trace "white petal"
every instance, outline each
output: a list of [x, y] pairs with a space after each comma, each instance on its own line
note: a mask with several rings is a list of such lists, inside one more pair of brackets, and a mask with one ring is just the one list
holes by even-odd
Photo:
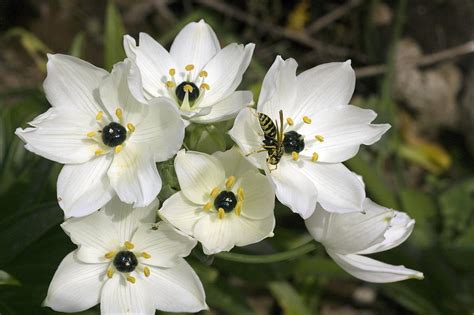
[[132, 239], [132, 243], [136, 245], [134, 250], [138, 252], [147, 252], [151, 257], [147, 259], [143, 259], [141, 262], [145, 264], [160, 267], [172, 267], [178, 263], [177, 258], [180, 257], [185, 257], [189, 255], [191, 251], [196, 245], [197, 241], [177, 231], [169, 224], [165, 222], [161, 222], [155, 225], [151, 224], [143, 225], [135, 232]]
[[268, 237], [273, 237], [274, 234], [273, 231], [275, 227], [275, 217], [272, 215], [269, 216], [260, 220], [247, 219], [243, 215], [238, 218], [239, 224], [235, 226], [234, 231], [236, 231], [238, 236], [235, 245], [238, 246], [245, 246], [257, 243], [264, 239]]
[[241, 151], [252, 164], [261, 169], [265, 167], [265, 162], [267, 155], [267, 151], [257, 152], [262, 149], [263, 137], [263, 133], [260, 127], [255, 109], [245, 108], [239, 112], [234, 122], [234, 125], [228, 133], [236, 144], [240, 147]]
[[135, 232], [141, 225], [155, 222], [159, 205], [159, 200], [155, 199], [149, 206], [140, 208], [135, 208], [131, 205], [120, 201], [119, 197], [114, 197], [110, 202], [106, 204], [102, 210], [109, 219], [115, 226], [118, 232], [118, 239], [121, 245], [126, 241], [131, 241], [132, 237]]
[[198, 22], [192, 22], [186, 25], [177, 35], [170, 49], [170, 53], [179, 68], [178, 71], [183, 71], [185, 66], [192, 63], [199, 72], [209, 60], [219, 52], [220, 48], [219, 42], [214, 32], [210, 26], [202, 20]]
[[211, 111], [207, 115], [197, 116], [191, 119], [192, 122], [199, 123], [211, 123], [220, 121], [224, 121], [235, 117], [240, 110], [247, 106], [252, 105], [253, 101], [253, 96], [251, 91], [236, 91], [231, 94], [223, 100], [219, 101], [210, 107]]
[[278, 118], [279, 114], [278, 115], [279, 110], [283, 110], [284, 115], [296, 119], [302, 117], [299, 104], [295, 104], [297, 88], [296, 70], [297, 64], [295, 60], [291, 58], [284, 61], [278, 55], [267, 73], [264, 79], [257, 107], [258, 112], [261, 112], [266, 114], [273, 119]]
[[182, 191], [176, 193], [169, 198], [164, 202], [162, 207], [159, 212], [160, 217], [188, 235], [193, 235], [194, 225], [204, 216], [208, 214], [203, 211], [202, 205], [198, 205], [188, 200]]
[[124, 277], [115, 274], [114, 277], [106, 282], [101, 293], [100, 307], [102, 315], [116, 315], [120, 314], [141, 315], [155, 315], [155, 306], [150, 293], [151, 293], [147, 284], [142, 278], [138, 278], [134, 284], [127, 282]]
[[212, 154], [212, 155], [220, 161], [224, 168], [226, 178], [233, 175], [234, 176], [246, 174], [245, 173], [250, 170], [257, 171], [257, 170], [243, 155], [238, 147], [234, 145], [231, 149], [224, 152], [218, 151]]
[[318, 201], [324, 209], [330, 212], [342, 213], [355, 212], [363, 212], [362, 206], [365, 196], [364, 186], [357, 176], [341, 163], [333, 164], [314, 162], [303, 160], [304, 165], [303, 170], [316, 187], [318, 191]]
[[25, 148], [32, 152], [54, 161], [61, 163], [82, 163], [91, 159], [94, 155], [97, 145], [95, 141], [88, 139], [87, 133], [97, 130], [98, 126], [94, 118], [80, 111], [66, 107], [53, 107], [29, 123], [34, 128], [29, 128], [23, 129], [19, 128], [14, 132], [18, 136], [26, 143]]
[[377, 283], [383, 283], [394, 282], [409, 279], [424, 279], [423, 273], [400, 266], [396, 266], [388, 264], [363, 256], [350, 254], [348, 255], [343, 255], [328, 251], [328, 253], [334, 260], [337, 264], [347, 272], [355, 277], [365, 281]]
[[143, 83], [143, 87], [148, 94], [153, 97], [159, 96], [168, 95], [167, 87], [165, 83], [169, 78], [169, 70], [172, 68], [176, 68], [176, 65], [169, 53], [156, 41], [147, 34], [145, 33], [139, 33], [139, 46], [136, 46], [135, 40], [128, 35], [124, 37], [124, 45], [127, 56], [136, 62], [141, 74]]
[[144, 146], [149, 147], [153, 153], [153, 157], [154, 161], [159, 162], [167, 160], [174, 156], [182, 145], [185, 131], [185, 126], [176, 107], [172, 101], [166, 98], [159, 97], [151, 101], [149, 106], [142, 108], [141, 114], [144, 118], [136, 127], [135, 131], [131, 136], [129, 141]]
[[201, 310], [207, 309], [204, 289], [198, 277], [192, 268], [182, 259], [180, 263], [174, 267], [170, 268], [160, 268], [150, 267], [151, 273], [147, 279], [147, 283], [152, 293], [152, 297], [156, 308], [162, 311], [171, 312], [197, 312]]
[[275, 192], [272, 184], [268, 178], [255, 170], [250, 170], [241, 176], [235, 186], [243, 188], [245, 197], [243, 202], [241, 214], [245, 218], [258, 220], [273, 216], [275, 197]]
[[210, 87], [209, 91], [206, 91], [200, 106], [209, 106], [214, 104], [227, 97], [236, 90], [242, 79], [243, 74], [249, 65], [255, 45], [254, 44], [240, 45], [233, 43], [223, 48], [204, 68], [207, 71], [208, 75], [206, 82]]
[[150, 204], [157, 196], [162, 186], [162, 182], [154, 161], [147, 147], [128, 142], [120, 153], [116, 153], [112, 163], [107, 173], [111, 185], [115, 190], [117, 194], [123, 202], [129, 203], [133, 203], [134, 207], [144, 207]]
[[49, 307], [58, 312], [78, 312], [86, 310], [99, 303], [101, 288], [102, 288], [107, 264], [87, 264], [79, 262], [75, 257], [75, 252], [71, 252], [64, 258], [56, 271], [48, 289], [48, 293], [43, 305]]
[[217, 214], [213, 213], [202, 217], [196, 224], [194, 228], [194, 232], [193, 236], [202, 244], [204, 253], [207, 255], [212, 255], [224, 251], [230, 251], [235, 245], [240, 238], [239, 231], [240, 233], [239, 224], [239, 217], [232, 212], [225, 215], [223, 219], [218, 218]]
[[[312, 117], [312, 123], [303, 125], [298, 132], [305, 135], [305, 140], [306, 148], [301, 154], [311, 156], [314, 152], [318, 152], [318, 161], [334, 163], [342, 162], [351, 158], [356, 155], [361, 144], [369, 145], [377, 142], [386, 131], [390, 128], [390, 124], [371, 124], [370, 122], [375, 119], [376, 113], [371, 110], [358, 108], [359, 107], [348, 105], [334, 106], [318, 112], [316, 116]], [[315, 139], [316, 134], [324, 136], [324, 141], [320, 142]]]
[[216, 158], [209, 155], [197, 152], [186, 152], [182, 150], [179, 151], [175, 160], [175, 169], [181, 189], [185, 196], [191, 201], [198, 204], [205, 204], [209, 197], [209, 193], [216, 187], [225, 181], [225, 173], [222, 165]]
[[65, 165], [60, 172], [57, 183], [57, 194], [59, 204], [64, 211], [66, 218], [73, 216], [78, 217], [87, 215], [97, 210], [107, 203], [115, 194], [111, 186], [106, 173], [112, 161], [112, 157], [109, 154], [96, 157], [87, 162], [80, 164]]
[[309, 178], [306, 171], [303, 171], [301, 163], [297, 163], [284, 156], [278, 164], [278, 168], [270, 172], [271, 179], [275, 185], [276, 191], [276, 195], [279, 201], [290, 208], [294, 212], [299, 214], [304, 219], [308, 218], [314, 211], [318, 199], [319, 189]]
[[317, 112], [329, 107], [348, 104], [354, 91], [355, 83], [355, 74], [350, 64], [350, 60], [347, 61], [323, 64], [303, 72], [297, 78], [297, 83], [298, 89], [296, 101], [297, 105], [306, 111], [306, 115], [315, 117]]
[[43, 84], [47, 99], [51, 103], [53, 107], [65, 107], [72, 108], [90, 115], [93, 117], [101, 110], [100, 102], [97, 98], [96, 91], [101, 81], [108, 73], [104, 70], [96, 67], [89, 63], [75, 57], [60, 54], [48, 55], [47, 72], [48, 74]]
[[328, 250], [342, 254], [357, 253], [379, 243], [383, 242], [385, 233], [389, 227], [389, 222], [393, 215], [391, 211], [383, 211], [360, 213], [359, 212], [342, 214], [332, 213], [326, 211], [318, 205], [313, 215], [305, 221], [306, 226], [311, 235], [318, 241], [322, 243]]

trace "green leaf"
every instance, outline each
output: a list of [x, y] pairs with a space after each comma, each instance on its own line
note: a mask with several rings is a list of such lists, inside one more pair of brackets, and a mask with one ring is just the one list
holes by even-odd
[[310, 315], [314, 313], [307, 307], [300, 294], [287, 282], [280, 281], [282, 282], [269, 282], [269, 288], [275, 298], [282, 309], [284, 315]]
[[85, 48], [85, 33], [81, 31], [82, 32], [77, 33], [73, 40], [73, 41], [70, 48], [70, 55], [80, 58], [84, 58]]
[[225, 151], [226, 147], [226, 140], [223, 130], [212, 125], [190, 125], [186, 131], [187, 135], [185, 140], [186, 144], [189, 149], [206, 153], [211, 154], [217, 151]]
[[2, 270], [0, 270], [0, 285], [21, 285], [19, 281], [12, 276], [6, 272]]
[[380, 286], [384, 293], [408, 309], [417, 314], [426, 314], [433, 315], [440, 314], [434, 305], [433, 306], [431, 301], [427, 299], [416, 291], [412, 289], [408, 286], [402, 283], [395, 283], [391, 284], [387, 284], [383, 286]]
[[11, 28], [6, 34], [7, 37], [18, 37], [22, 46], [27, 52], [34, 61], [39, 70], [43, 73], [47, 72], [46, 71], [46, 54], [51, 51], [37, 36], [30, 32], [22, 28]]
[[104, 65], [106, 69], [110, 71], [115, 63], [122, 61], [125, 57], [125, 53], [123, 47], [123, 36], [125, 35], [125, 31], [122, 19], [120, 14], [113, 0], [109, 0], [107, 5], [105, 26], [104, 49]]

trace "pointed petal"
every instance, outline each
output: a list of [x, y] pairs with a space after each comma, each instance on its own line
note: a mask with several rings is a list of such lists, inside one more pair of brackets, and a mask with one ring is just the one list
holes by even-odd
[[112, 157], [108, 154], [95, 157], [89, 161], [81, 164], [77, 164], [65, 165], [60, 172], [57, 183], [57, 194], [59, 204], [64, 211], [66, 219], [72, 216], [78, 217], [87, 215], [97, 210], [107, 203], [115, 194], [111, 186], [108, 178], [106, 174], [111, 163]]
[[75, 252], [70, 252], [63, 260], [56, 271], [52, 280], [49, 286], [48, 293], [43, 305], [49, 307], [58, 312], [78, 312], [86, 310], [99, 303], [101, 288], [102, 288], [107, 264], [87, 264], [79, 262], [75, 257]]
[[171, 268], [160, 268], [150, 267], [151, 273], [147, 282], [150, 292], [153, 292], [152, 298], [157, 309], [168, 312], [197, 312], [201, 310], [207, 309], [204, 289], [201, 282], [196, 274], [186, 261], [180, 258], [180, 263]]
[[388, 264], [363, 256], [350, 254], [348, 255], [343, 255], [328, 251], [328, 253], [340, 267], [353, 276], [362, 280], [375, 283], [384, 283], [400, 281], [408, 279], [424, 279], [423, 273], [418, 271], [409, 269], [402, 266], [397, 266]]
[[120, 153], [116, 153], [112, 163], [107, 173], [111, 185], [115, 190], [120, 199], [124, 202], [129, 203], [133, 203], [134, 207], [144, 207], [150, 204], [157, 196], [162, 186], [162, 181], [152, 157], [149, 148], [128, 142]]
[[192, 202], [202, 205], [206, 203], [209, 197], [209, 193], [216, 187], [225, 181], [225, 173], [222, 165], [216, 158], [209, 155], [197, 152], [187, 151], [182, 150], [178, 152], [175, 161], [175, 169], [181, 189], [185, 196]]
[[201, 106], [210, 106], [231, 95], [239, 85], [242, 79], [243, 74], [246, 70], [251, 60], [255, 44], [239, 45], [233, 43], [223, 48], [204, 68], [207, 71], [208, 75], [205, 82], [210, 86], [210, 90], [206, 92], [200, 105]]
[[365, 198], [364, 184], [357, 178], [357, 176], [341, 163], [333, 164], [322, 163], [303, 160], [304, 166], [302, 169], [305, 175], [311, 180], [318, 190], [318, 201], [324, 209], [330, 212], [342, 213], [355, 212], [363, 212], [363, 207], [362, 205]]
[[177, 71], [183, 71], [185, 66], [192, 63], [199, 72], [209, 61], [214, 56], [219, 52], [220, 46], [216, 35], [212, 29], [203, 19], [198, 22], [192, 22], [186, 25], [177, 35], [170, 49], [170, 53], [173, 57], [178, 67]]
[[314, 211], [318, 199], [319, 187], [316, 186], [307, 175], [307, 172], [303, 170], [301, 164], [291, 160], [287, 157], [283, 157], [278, 165], [277, 169], [270, 172], [271, 179], [275, 185], [276, 195], [279, 201], [290, 208], [294, 212], [299, 214], [304, 219], [308, 218]]
[[176, 193], [169, 198], [164, 202], [162, 207], [159, 212], [160, 217], [188, 235], [193, 235], [194, 227], [197, 222], [204, 216], [208, 215], [203, 209], [202, 205], [198, 205], [188, 200], [182, 191]]
[[253, 96], [251, 91], [235, 91], [223, 100], [219, 101], [210, 107], [211, 111], [206, 115], [201, 116], [197, 116], [191, 119], [192, 122], [199, 123], [211, 123], [215, 122], [228, 120], [236, 116], [239, 111], [245, 107], [252, 105], [253, 101]]
[[147, 259], [143, 259], [141, 263], [148, 265], [167, 268], [175, 266], [178, 262], [177, 257], [185, 257], [189, 255], [191, 251], [196, 245], [197, 241], [179, 232], [166, 222], [160, 222], [157, 224], [148, 224], [140, 226], [133, 236], [132, 243], [136, 244], [135, 252], [147, 252], [151, 257]]
[[273, 216], [274, 205], [275, 201], [275, 192], [273, 186], [268, 177], [261, 174], [255, 170], [250, 170], [241, 176], [235, 186], [243, 188], [245, 196], [244, 200], [242, 204], [241, 216], [248, 219], [259, 220]]
[[354, 91], [355, 85], [355, 73], [350, 64], [350, 60], [343, 62], [336, 62], [323, 64], [303, 72], [297, 78], [297, 84], [298, 88], [296, 102], [300, 108], [304, 109], [307, 115], [311, 117], [316, 117], [318, 112], [329, 107], [348, 104]]
[[102, 79], [109, 74], [105, 70], [98, 68], [87, 62], [75, 57], [60, 54], [48, 55], [47, 72], [48, 74], [43, 85], [48, 101], [55, 107], [65, 107], [72, 108], [94, 117], [101, 110], [100, 103], [96, 95], [96, 91]]
[[94, 155], [97, 145], [95, 141], [88, 139], [87, 133], [98, 129], [98, 126], [92, 117], [80, 111], [66, 107], [61, 107], [57, 108], [53, 107], [29, 123], [34, 128], [29, 128], [23, 129], [19, 128], [14, 132], [18, 136], [26, 143], [25, 148], [34, 153], [59, 163], [82, 163], [91, 159]]
[[245, 174], [248, 171], [252, 170], [256, 172], [257, 170], [243, 155], [238, 147], [234, 145], [231, 149], [224, 152], [218, 151], [211, 155], [216, 158], [220, 161], [224, 168], [225, 172], [225, 177], [241, 175]]

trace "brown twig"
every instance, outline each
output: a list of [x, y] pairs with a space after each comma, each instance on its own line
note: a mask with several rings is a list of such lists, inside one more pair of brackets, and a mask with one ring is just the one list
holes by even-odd
[[[406, 60], [417, 67], [427, 66], [435, 63], [451, 59], [468, 54], [474, 53], [474, 40], [461, 45], [431, 54], [422, 56], [408, 60]], [[388, 67], [385, 65], [374, 65], [370, 66], [357, 68], [355, 70], [357, 78], [362, 78], [375, 76], [383, 74], [387, 71]]]
[[306, 34], [313, 35], [334, 22], [344, 16], [348, 13], [354, 8], [362, 4], [364, 0], [349, 0], [344, 4], [336, 8], [327, 14], [317, 19], [311, 24], [306, 28]]

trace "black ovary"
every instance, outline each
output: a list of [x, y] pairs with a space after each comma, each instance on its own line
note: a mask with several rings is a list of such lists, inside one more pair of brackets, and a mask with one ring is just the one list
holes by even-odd
[[134, 253], [129, 251], [119, 251], [114, 258], [113, 263], [116, 269], [120, 272], [133, 272], [138, 264], [138, 261]]
[[289, 153], [296, 152], [298, 153], [302, 151], [305, 147], [304, 139], [302, 135], [301, 135], [295, 131], [289, 131], [284, 134], [284, 138], [283, 143], [285, 153]]
[[113, 147], [117, 146], [121, 144], [126, 140], [127, 132], [125, 128], [125, 127], [120, 124], [115, 122], [111, 122], [111, 123], [104, 127], [102, 131], [102, 140], [104, 144], [108, 146]]
[[177, 98], [181, 101], [183, 101], [185, 97], [186, 93], [185, 89], [183, 88], [187, 85], [189, 85], [192, 87], [192, 91], [188, 93], [188, 98], [189, 102], [192, 102], [196, 100], [199, 96], [200, 92], [197, 86], [192, 82], [184, 81], [176, 87], [175, 93]]
[[230, 191], [223, 191], [218, 194], [214, 201], [214, 205], [216, 209], [222, 208], [226, 213], [232, 211], [235, 207], [237, 203], [237, 201], [236, 197], [234, 193]]

